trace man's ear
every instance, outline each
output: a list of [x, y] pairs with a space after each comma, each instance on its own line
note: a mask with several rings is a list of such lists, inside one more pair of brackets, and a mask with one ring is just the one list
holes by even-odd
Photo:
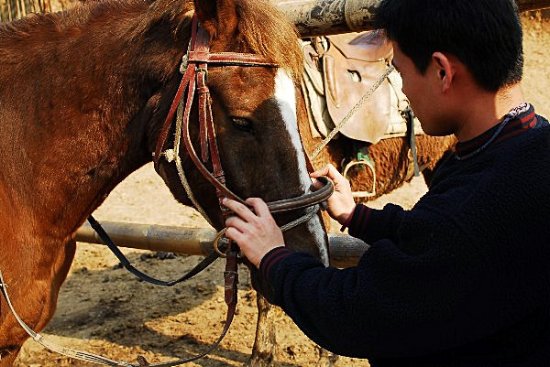
[[198, 19], [203, 27], [209, 34], [213, 38], [224, 38], [231, 39], [237, 28], [238, 22], [238, 18], [235, 1], [233, 0], [194, 0], [195, 9]]
[[434, 69], [433, 72], [437, 73], [436, 77], [440, 80], [440, 84], [443, 92], [446, 92], [452, 85], [455, 73], [451, 60], [444, 53], [438, 52], [434, 52], [432, 55], [432, 60]]

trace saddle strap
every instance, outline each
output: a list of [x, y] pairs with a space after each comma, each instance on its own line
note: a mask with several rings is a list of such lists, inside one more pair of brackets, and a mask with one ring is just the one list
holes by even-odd
[[120, 262], [127, 270], [138, 278], [146, 282], [154, 285], [170, 287], [187, 280], [199, 273], [211, 264], [218, 258], [220, 257], [218, 253], [214, 251], [207, 256], [198, 264], [186, 274], [179, 278], [174, 280], [166, 281], [155, 278], [135, 268], [106, 232], [101, 225], [91, 214], [88, 219], [88, 221], [100, 238], [103, 243], [110, 249]]

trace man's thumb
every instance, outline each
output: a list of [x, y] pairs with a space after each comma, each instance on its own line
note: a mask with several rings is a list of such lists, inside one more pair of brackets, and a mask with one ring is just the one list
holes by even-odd
[[313, 189], [317, 190], [323, 187], [323, 183], [319, 180], [315, 178], [312, 178], [312, 185]]

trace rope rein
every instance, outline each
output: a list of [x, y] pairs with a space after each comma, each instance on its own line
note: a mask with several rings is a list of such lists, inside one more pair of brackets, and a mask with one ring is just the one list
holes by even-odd
[[5, 299], [8, 306], [14, 316], [19, 324], [30, 337], [45, 348], [52, 351], [65, 356], [83, 361], [110, 366], [134, 367], [140, 365], [134, 365], [127, 362], [117, 362], [104, 357], [83, 351], [67, 348], [59, 345], [48, 340], [48, 338], [40, 334], [33, 331], [21, 318], [15, 310], [7, 291], [8, 286], [4, 280], [1, 270], [0, 271], [0, 290]]

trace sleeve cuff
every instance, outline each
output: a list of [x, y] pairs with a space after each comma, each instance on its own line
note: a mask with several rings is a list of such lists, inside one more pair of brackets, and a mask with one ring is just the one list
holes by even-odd
[[342, 225], [340, 229], [340, 232], [344, 232], [351, 224], [352, 219], [356, 210], [358, 206], [359, 205], [356, 205], [352, 212], [349, 215]]
[[274, 265], [292, 254], [293, 252], [284, 246], [280, 246], [275, 248], [271, 250], [261, 259], [259, 269], [260, 275], [264, 280], [268, 280], [270, 271], [273, 266]]
[[357, 204], [356, 208], [350, 217], [347, 221], [347, 227], [349, 227], [349, 231], [350, 235], [355, 236], [362, 235], [366, 227], [369, 220], [372, 209], [362, 204]]

